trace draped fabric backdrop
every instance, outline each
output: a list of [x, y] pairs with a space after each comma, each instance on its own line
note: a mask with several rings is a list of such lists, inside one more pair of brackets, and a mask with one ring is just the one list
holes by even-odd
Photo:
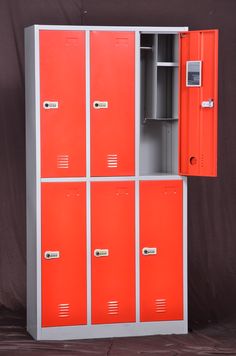
[[190, 323], [199, 324], [215, 320], [219, 320], [236, 313], [236, 158], [236, 113], [236, 0], [230, 0], [83, 0], [0, 0], [0, 165], [1, 169], [0, 180], [0, 304], [13, 310], [24, 309], [26, 304], [26, 235], [25, 162], [25, 115], [24, 92], [24, 27], [34, 24], [89, 25], [183, 26], [189, 26], [192, 30], [197, 29], [218, 28], [220, 31], [219, 42], [219, 141], [218, 178], [189, 178], [188, 258], [189, 296], [189, 313]]

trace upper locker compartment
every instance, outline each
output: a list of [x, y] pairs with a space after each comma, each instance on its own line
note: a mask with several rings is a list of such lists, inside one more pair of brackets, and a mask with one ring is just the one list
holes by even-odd
[[86, 107], [85, 102], [85, 31], [40, 30], [40, 105], [41, 147], [41, 177], [76, 177], [85, 176], [86, 172], [86, 128], [85, 111]]
[[218, 94], [218, 30], [205, 30], [201, 31], [185, 32], [180, 34], [180, 79], [179, 86], [180, 90], [179, 111], [180, 120], [179, 137], [179, 172], [181, 175], [204, 176], [217, 176], [217, 126]]
[[90, 66], [91, 70], [90, 75], [91, 105], [91, 176], [130, 176], [134, 175], [135, 129], [135, 42], [135, 36], [134, 32], [102, 31], [91, 31], [90, 36]]
[[141, 33], [140, 50], [140, 72], [141, 94], [141, 109], [140, 132], [140, 175], [149, 175], [178, 174], [178, 73], [179, 69], [178, 58], [178, 33], [172, 33], [166, 34], [160, 33]]

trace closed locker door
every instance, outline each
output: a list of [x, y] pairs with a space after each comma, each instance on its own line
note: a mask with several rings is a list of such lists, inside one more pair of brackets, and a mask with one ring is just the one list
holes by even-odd
[[134, 225], [135, 221], [134, 204], [134, 182], [93, 182], [91, 186], [91, 211], [92, 241], [92, 324], [98, 324], [130, 322], [135, 322], [135, 229]]
[[86, 123], [85, 114], [86, 110], [85, 106], [85, 33], [82, 31], [40, 30], [40, 112], [41, 118], [40, 122], [41, 128], [41, 173], [42, 177], [70, 177], [85, 176], [86, 168], [86, 136], [85, 131]]
[[134, 32], [119, 32], [91, 31], [90, 47], [91, 51], [90, 56], [91, 80], [91, 176], [127, 176], [134, 175], [134, 149], [135, 127], [134, 123], [135, 107], [135, 39]]
[[85, 183], [42, 183], [42, 326], [47, 327], [86, 324], [87, 317], [86, 316], [86, 192]]
[[140, 184], [140, 309], [140, 315], [141, 321], [183, 320], [183, 259], [182, 224], [182, 181], [142, 181]]

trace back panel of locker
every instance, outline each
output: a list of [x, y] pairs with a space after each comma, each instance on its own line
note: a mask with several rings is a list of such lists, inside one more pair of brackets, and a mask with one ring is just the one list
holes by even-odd
[[90, 40], [91, 98], [91, 176], [129, 176], [134, 175], [135, 128], [135, 39], [134, 32], [117, 32], [92, 31]]
[[85, 31], [80, 31], [40, 30], [40, 98], [41, 130], [41, 173], [42, 177], [74, 177], [85, 176], [86, 172], [86, 128], [85, 79]]
[[86, 314], [86, 237], [86, 188], [84, 182], [80, 183], [56, 182], [58, 183], [42, 183], [42, 327], [74, 325], [85, 324], [87, 319]]
[[91, 197], [92, 257], [92, 324], [98, 324], [130, 322], [135, 322], [135, 225], [134, 182], [93, 182], [91, 185]]
[[183, 228], [182, 197], [183, 192], [182, 181], [142, 181], [140, 184], [140, 306], [141, 308], [140, 313], [141, 321], [183, 320], [183, 251], [182, 232]]

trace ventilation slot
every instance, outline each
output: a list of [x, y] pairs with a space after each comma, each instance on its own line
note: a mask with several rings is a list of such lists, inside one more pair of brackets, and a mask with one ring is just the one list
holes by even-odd
[[58, 307], [59, 313], [59, 317], [62, 318], [69, 317], [69, 304], [59, 304]]
[[166, 299], [156, 299], [155, 302], [155, 309], [157, 313], [162, 313], [166, 312]]
[[117, 154], [108, 154], [107, 157], [107, 167], [110, 168], [117, 168], [118, 166], [118, 159]]
[[202, 169], [204, 166], [204, 156], [205, 155], [201, 154], [200, 165]]
[[58, 155], [57, 158], [57, 168], [62, 169], [68, 169], [69, 167], [69, 155]]
[[110, 301], [106, 304], [108, 304], [108, 314], [111, 315], [117, 315], [119, 311], [119, 307], [118, 303], [119, 305], [118, 301]]

